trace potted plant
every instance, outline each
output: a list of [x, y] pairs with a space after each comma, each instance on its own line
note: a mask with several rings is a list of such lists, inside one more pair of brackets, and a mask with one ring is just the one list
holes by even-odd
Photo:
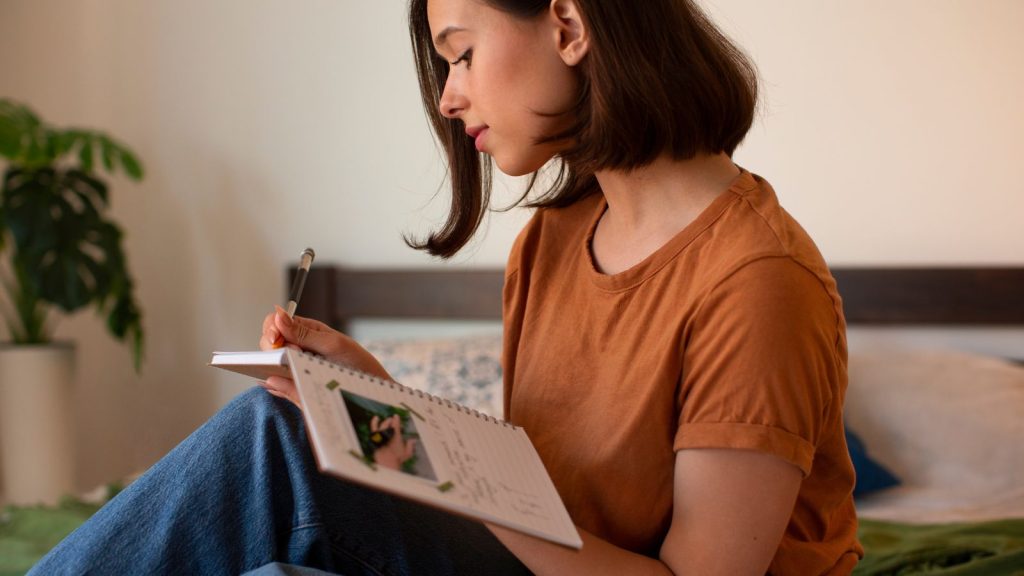
[[109, 208], [108, 186], [96, 174], [100, 168], [112, 175], [119, 169], [136, 181], [144, 175], [138, 158], [127, 147], [98, 131], [55, 128], [44, 123], [27, 106], [0, 98], [0, 163], [5, 164], [0, 192], [0, 289], [4, 297], [0, 307], [11, 341], [0, 346], [0, 468], [3, 474], [0, 487], [7, 502], [53, 501], [72, 486], [68, 398], [73, 374], [73, 345], [53, 342], [52, 311], [70, 313], [92, 305], [105, 319], [111, 335], [130, 344], [135, 370], [140, 371], [143, 353], [141, 317], [122, 246], [123, 232], [104, 212]]

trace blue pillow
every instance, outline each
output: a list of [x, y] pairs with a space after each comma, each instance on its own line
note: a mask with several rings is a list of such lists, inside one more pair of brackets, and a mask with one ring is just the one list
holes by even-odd
[[872, 492], [901, 484], [900, 480], [891, 472], [869, 457], [862, 440], [848, 429], [844, 427], [847, 445], [856, 475], [856, 481], [853, 493], [854, 497], [858, 498]]

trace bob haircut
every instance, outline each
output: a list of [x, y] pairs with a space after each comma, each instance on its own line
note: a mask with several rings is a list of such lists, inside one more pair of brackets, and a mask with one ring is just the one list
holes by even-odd
[[[693, 0], [575, 0], [590, 34], [590, 49], [579, 66], [580, 92], [573, 108], [564, 113], [572, 115], [571, 127], [562, 133], [542, 136], [538, 142], [566, 141], [557, 176], [548, 190], [525, 206], [536, 207], [564, 207], [599, 191], [594, 172], [607, 169], [630, 170], [643, 167], [665, 153], [680, 161], [703, 153], [731, 155], [753, 125], [758, 87], [755, 65], [710, 20]], [[438, 106], [448, 76], [448, 63], [435, 52], [427, 16], [427, 0], [410, 0], [409, 27], [423, 104], [437, 139], [446, 153], [452, 188], [452, 201], [446, 223], [422, 242], [406, 238], [408, 245], [447, 259], [459, 251], [476, 233], [490, 204], [492, 172], [490, 157], [479, 153], [458, 121], [443, 117]], [[551, 0], [481, 0], [513, 18], [528, 19], [540, 18], [549, 8]], [[535, 172], [523, 196], [513, 206], [523, 204], [538, 179]]]

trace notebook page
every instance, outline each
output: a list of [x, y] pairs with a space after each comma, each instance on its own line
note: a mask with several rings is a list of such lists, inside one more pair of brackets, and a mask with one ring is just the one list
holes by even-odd
[[[319, 465], [323, 471], [472, 518], [489, 521], [576, 548], [583, 544], [532, 444], [522, 429], [422, 392], [347, 370], [310, 355], [290, 350], [289, 359], [304, 407]], [[383, 420], [390, 418], [399, 438], [382, 447], [372, 443], [374, 433], [380, 432]], [[396, 452], [410, 457], [397, 466], [385, 456]]]

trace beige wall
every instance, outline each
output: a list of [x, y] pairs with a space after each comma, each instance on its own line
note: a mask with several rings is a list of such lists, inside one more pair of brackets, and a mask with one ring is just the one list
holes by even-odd
[[[283, 297], [282, 271], [304, 246], [315, 246], [320, 259], [356, 265], [434, 265], [429, 259], [404, 247], [400, 233], [424, 231], [444, 213], [444, 197], [432, 198], [443, 174], [420, 109], [404, 25], [404, 2], [340, 0], [0, 0], [0, 94], [28, 102], [52, 122], [104, 128], [136, 148], [149, 169], [145, 182], [114, 181], [114, 211], [123, 224], [148, 330], [148, 360], [142, 377], [132, 375], [127, 350], [109, 340], [92, 311], [61, 322], [57, 334], [79, 342], [78, 420], [79, 486], [88, 487], [150, 464], [248, 383], [205, 367], [211, 350], [254, 347], [261, 316]], [[845, 264], [960, 263], [1024, 264], [1024, 187], [1015, 168], [1024, 149], [1024, 81], [1024, 3], [1010, 0], [713, 0], [710, 10], [754, 57], [764, 77], [763, 114], [736, 159], [774, 182], [786, 206], [813, 233], [829, 261]], [[486, 237], [456, 261], [461, 265], [500, 265], [525, 213], [495, 215]], [[503, 182], [505, 200], [513, 196], [517, 182]]]

